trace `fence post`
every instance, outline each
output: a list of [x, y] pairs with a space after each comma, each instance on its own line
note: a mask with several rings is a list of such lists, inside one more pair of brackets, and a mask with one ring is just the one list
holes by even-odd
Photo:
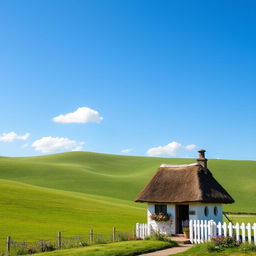
[[197, 229], [196, 220], [193, 221], [194, 233], [194, 243], [197, 243]]
[[113, 237], [113, 242], [117, 241], [116, 240], [116, 227], [114, 225], [113, 230], [113, 234], [112, 239]]
[[247, 227], [248, 233], [247, 231], [248, 235], [248, 243], [251, 244], [251, 223], [248, 223], [246, 229]]
[[242, 235], [242, 240], [243, 244], [245, 241], [245, 231], [246, 227], [245, 229], [245, 225], [244, 221], [241, 225]]
[[228, 225], [229, 235], [231, 237], [233, 237], [233, 225], [230, 221]]
[[90, 229], [90, 242], [92, 245], [93, 241], [93, 229]]
[[11, 237], [9, 236], [7, 236], [6, 247], [6, 254], [9, 255], [10, 254], [11, 244]]
[[207, 229], [208, 227], [208, 241], [212, 240], [211, 239], [212, 233], [212, 228], [213, 230], [212, 226], [212, 222], [210, 221], [209, 220], [207, 225], [208, 225]]
[[61, 249], [62, 245], [61, 238], [61, 232], [58, 232], [58, 237], [57, 235], [58, 239], [58, 249]]
[[207, 233], [208, 229], [207, 220], [205, 220], [204, 223], [204, 234], [205, 242], [209, 241], [208, 240], [208, 231]]
[[197, 242], [200, 243], [200, 222], [201, 221], [197, 220], [197, 233], [198, 237], [197, 238]]
[[189, 229], [190, 233], [189, 231], [190, 237], [190, 242], [193, 243], [194, 242], [193, 239], [193, 220], [190, 220], [189, 223]]
[[204, 224], [202, 219], [200, 222], [200, 227], [201, 237], [201, 241], [203, 244], [204, 240]]
[[254, 223], [252, 227], [253, 231], [254, 241], [255, 246], [256, 244], [256, 223]]
[[239, 241], [240, 239], [240, 237], [239, 230], [240, 232], [239, 227], [239, 223], [236, 223], [235, 227], [236, 231], [236, 240]]
[[224, 237], [227, 237], [227, 225], [225, 221], [222, 226], [223, 228], [223, 233]]
[[218, 235], [222, 235], [222, 223], [220, 222], [219, 221], [217, 225]]
[[140, 224], [138, 223], [136, 223], [136, 236], [137, 238], [140, 237]]

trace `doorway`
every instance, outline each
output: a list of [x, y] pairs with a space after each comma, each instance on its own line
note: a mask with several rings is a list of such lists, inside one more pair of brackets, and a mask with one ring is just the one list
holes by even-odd
[[183, 233], [182, 226], [182, 222], [186, 220], [189, 220], [189, 205], [176, 205], [176, 234], [181, 234]]

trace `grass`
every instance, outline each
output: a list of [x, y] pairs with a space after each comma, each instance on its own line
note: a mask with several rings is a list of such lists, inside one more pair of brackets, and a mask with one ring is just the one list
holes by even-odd
[[214, 252], [208, 252], [206, 244], [200, 244], [194, 246], [185, 252], [176, 254], [178, 256], [203, 256], [201, 255], [208, 256], [249, 256], [256, 255], [256, 252], [250, 251], [248, 251], [244, 252], [239, 249], [241, 248], [228, 248], [222, 251]]
[[80, 248], [55, 251], [46, 253], [40, 253], [35, 255], [42, 256], [85, 256], [83, 255], [90, 256], [128, 256], [139, 255], [139, 254], [158, 250], [172, 247], [174, 246], [171, 242], [155, 241], [151, 241], [134, 241], [114, 243], [110, 244], [96, 245]]
[[[144, 209], [128, 201], [100, 196], [89, 195], [84, 193], [73, 192], [44, 188], [12, 181], [0, 180], [1, 197], [0, 204], [0, 224], [1, 228], [0, 233], [0, 241], [5, 239], [7, 234], [11, 234], [14, 240], [49, 239], [55, 239], [57, 230], [62, 231], [64, 236], [72, 236], [80, 234], [84, 235], [89, 233], [90, 228], [94, 229], [95, 234], [99, 233], [103, 234], [112, 233], [112, 226], [118, 226], [118, 231], [127, 231], [132, 232], [132, 224], [134, 224], [134, 220], [144, 221]], [[131, 225], [127, 225], [129, 222]]]
[[[142, 189], [162, 163], [175, 164], [192, 163], [195, 159], [180, 159], [124, 156], [84, 152], [69, 152], [60, 154], [32, 157], [22, 157], [16, 158], [0, 157], [0, 188], [1, 192], [0, 209], [0, 247], [4, 242], [7, 235], [11, 235], [14, 240], [24, 240], [51, 239], [55, 238], [58, 231], [62, 231], [64, 236], [71, 236], [81, 234], [88, 234], [90, 228], [94, 228], [95, 232], [106, 234], [111, 232], [113, 226], [117, 226], [117, 230], [131, 232], [136, 222], [146, 222], [145, 204], [133, 203], [134, 199], [138, 192]], [[236, 200], [236, 204], [223, 206], [226, 211], [245, 211], [256, 212], [256, 205], [252, 203], [256, 195], [255, 181], [256, 177], [256, 161], [209, 160], [209, 167], [214, 175]], [[245, 219], [240, 218], [240, 222]]]
[[[250, 222], [251, 223], [255, 223], [256, 221], [256, 216], [254, 215], [230, 215], [228, 216], [229, 218], [232, 222], [234, 225], [236, 222], [240, 223], [244, 222], [245, 224]], [[227, 222], [229, 221], [225, 218], [224, 217], [224, 221], [228, 221]]]

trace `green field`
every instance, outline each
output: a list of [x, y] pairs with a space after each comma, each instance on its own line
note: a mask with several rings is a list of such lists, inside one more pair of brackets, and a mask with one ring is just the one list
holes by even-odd
[[[70, 152], [59, 154], [35, 157], [22, 157], [18, 158], [0, 157], [0, 187], [1, 191], [0, 210], [0, 243], [5, 240], [6, 236], [10, 235], [17, 240], [26, 240], [49, 239], [55, 237], [58, 231], [64, 232], [65, 236], [71, 236], [79, 234], [87, 234], [92, 226], [96, 233], [108, 234], [115, 225], [119, 231], [131, 231], [136, 222], [144, 222], [146, 218], [145, 205], [133, 202], [136, 195], [144, 186], [162, 163], [173, 164], [193, 163], [195, 159], [181, 159], [123, 156], [84, 152]], [[223, 206], [225, 210], [234, 211], [245, 211], [256, 212], [255, 200], [256, 196], [256, 161], [209, 160], [209, 167], [214, 175], [236, 200], [236, 204]]]

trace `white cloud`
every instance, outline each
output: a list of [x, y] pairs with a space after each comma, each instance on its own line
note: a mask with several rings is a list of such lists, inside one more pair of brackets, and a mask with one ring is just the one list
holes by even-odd
[[131, 152], [133, 149], [129, 148], [121, 150], [121, 153], [126, 153], [126, 154]]
[[57, 123], [98, 123], [102, 121], [103, 119], [104, 118], [100, 116], [99, 112], [90, 108], [86, 107], [79, 107], [78, 109], [73, 112], [65, 114], [61, 114], [53, 118], [53, 121]]
[[196, 146], [197, 145], [188, 145], [184, 146], [180, 143], [174, 141], [166, 145], [162, 146], [154, 147], [147, 150], [147, 155], [152, 156], [166, 155], [171, 156], [176, 156], [179, 151], [185, 150], [189, 150], [189, 151], [193, 150]]
[[53, 137], [49, 136], [47, 137], [43, 137], [33, 142], [32, 146], [36, 151], [40, 151], [44, 153], [56, 152], [57, 151], [73, 150], [77, 151], [78, 150], [82, 150], [82, 145], [85, 143], [81, 142], [78, 142], [74, 140], [71, 140], [67, 138], [61, 137]]
[[190, 151], [191, 150], [195, 149], [196, 147], [196, 145], [192, 144], [190, 145], [188, 145], [184, 147], [185, 149]]
[[26, 133], [23, 135], [18, 135], [17, 133], [13, 132], [7, 132], [9, 133], [4, 133], [1, 135], [0, 136], [0, 141], [5, 142], [11, 142], [15, 140], [24, 140], [28, 139], [28, 138], [30, 135], [30, 133]]

